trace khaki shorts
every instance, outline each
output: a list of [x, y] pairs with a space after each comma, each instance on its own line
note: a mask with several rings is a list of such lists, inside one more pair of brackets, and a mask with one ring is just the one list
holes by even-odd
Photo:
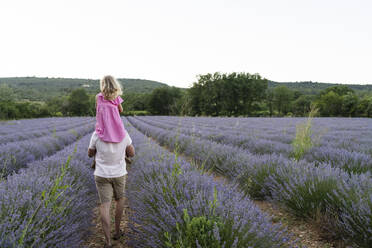
[[114, 196], [115, 200], [119, 200], [120, 198], [124, 197], [125, 193], [125, 189], [126, 175], [124, 175], [124, 176], [116, 178], [102, 178], [104, 177], [95, 176], [95, 182], [99, 197], [99, 203], [101, 204], [106, 202], [110, 202], [113, 196]]

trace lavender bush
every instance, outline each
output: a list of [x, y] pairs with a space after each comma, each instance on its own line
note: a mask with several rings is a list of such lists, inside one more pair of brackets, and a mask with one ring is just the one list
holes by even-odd
[[129, 117], [129, 121], [147, 135], [154, 137], [159, 143], [172, 149], [176, 149], [176, 145], [179, 152], [183, 153], [188, 156], [194, 161], [196, 165], [202, 165], [203, 169], [208, 170], [212, 170], [232, 180], [237, 182], [247, 195], [257, 199], [263, 199], [271, 196], [271, 190], [269, 184], [269, 176], [276, 171], [276, 167], [283, 165], [290, 164], [295, 167], [297, 163], [277, 154], [256, 155], [248, 153], [242, 149], [205, 140], [172, 132], [156, 127], [151, 126], [145, 123]]
[[26, 133], [35, 131], [39, 131], [45, 129], [53, 129], [54, 127], [58, 127], [64, 124], [69, 123], [79, 122], [85, 119], [88, 120], [93, 118], [90, 117], [47, 117], [49, 118], [26, 119], [17, 120], [11, 121], [0, 122], [0, 136], [7, 135], [16, 135], [20, 133]]
[[279, 155], [273, 154], [271, 155], [266, 155], [259, 157], [252, 156], [247, 162], [245, 167], [242, 169], [240, 174], [236, 176], [236, 180], [241, 189], [246, 194], [255, 199], [261, 199], [259, 200], [267, 199], [272, 197], [271, 179], [270, 176], [277, 175], [276, 172], [278, 168], [285, 167], [296, 167], [299, 162], [293, 161]]
[[[237, 179], [241, 189], [247, 194], [256, 198], [263, 198], [270, 197], [283, 204], [296, 215], [308, 218], [327, 218], [331, 216], [334, 229], [347, 240], [366, 248], [370, 235], [370, 213], [372, 212], [371, 197], [367, 192], [371, 192], [372, 186], [372, 181], [369, 175], [369, 157], [368, 150], [358, 152], [337, 148], [341, 143], [349, 142], [355, 137], [358, 130], [363, 132], [372, 126], [362, 126], [366, 120], [356, 120], [356, 125], [361, 127], [348, 129], [349, 126], [342, 126], [332, 121], [328, 128], [336, 129], [334, 139], [336, 148], [329, 147], [330, 143], [330, 133], [324, 136], [328, 141], [323, 143], [318, 140], [320, 146], [311, 149], [305, 153], [305, 160], [295, 161], [279, 154], [262, 155], [252, 154], [238, 148], [221, 144], [178, 132], [179, 128], [176, 127], [172, 130], [150, 125], [151, 121], [144, 122], [133, 118], [129, 118], [132, 124], [148, 135], [154, 137], [161, 144], [190, 156], [195, 162], [222, 174], [233, 180]], [[349, 185], [363, 184], [364, 193], [351, 191], [343, 191], [344, 188], [359, 187]], [[371, 134], [366, 134], [363, 138], [363, 145], [372, 144]], [[314, 127], [325, 124], [324, 119], [314, 119]], [[327, 155], [322, 157], [316, 153], [310, 154], [315, 150], [321, 151]], [[195, 126], [190, 125], [189, 129], [195, 129]], [[344, 132], [346, 134], [341, 137], [340, 132]], [[343, 216], [341, 219], [335, 216]], [[351, 205], [355, 208], [346, 207]]]
[[[209, 132], [213, 131], [216, 133], [214, 136], [223, 134], [249, 137], [257, 139], [263, 139], [272, 141], [276, 141], [287, 144], [291, 144], [295, 136], [297, 125], [302, 123], [307, 120], [304, 118], [228, 118], [216, 117], [212, 118], [206, 117], [186, 117], [148, 116], [146, 117], [135, 117], [143, 121], [151, 122], [150, 124], [169, 129], [180, 129], [182, 134], [183, 129], [188, 129], [193, 131], [196, 135], [201, 132]], [[372, 150], [371, 148], [372, 140], [372, 125], [370, 119], [360, 118], [313, 118], [313, 132], [316, 139], [314, 141], [323, 145], [338, 148], [345, 148], [350, 151], [357, 149], [361, 149], [365, 152], [370, 154]]]
[[267, 155], [257, 155], [251, 154], [242, 149], [206, 140], [169, 131], [149, 125], [136, 119], [129, 117], [127, 118], [133, 125], [146, 134], [155, 138], [159, 143], [184, 154], [190, 157], [195, 164], [203, 167], [204, 170], [212, 170], [228, 178], [233, 180], [240, 176], [245, 171], [249, 170], [250, 175], [255, 170], [252, 168], [257, 168], [264, 164], [270, 163], [277, 160], [279, 156], [275, 154]]
[[363, 175], [352, 175], [350, 179], [344, 184], [343, 184], [331, 193], [327, 199], [328, 210], [329, 214], [334, 216], [334, 222], [337, 227], [337, 229], [345, 240], [351, 240], [356, 245], [360, 247], [370, 247], [372, 240], [372, 186], [371, 188], [372, 177], [370, 173], [367, 173]]
[[[90, 134], [89, 134], [50, 157], [31, 163], [28, 168], [22, 169], [16, 174], [8, 176], [8, 180], [0, 182], [0, 247], [81, 247], [82, 238], [86, 235], [92, 219], [92, 209], [95, 202], [95, 188], [92, 173], [89, 167], [90, 161], [87, 156], [86, 152]], [[71, 159], [67, 162], [69, 156], [73, 155]]]
[[[175, 155], [161, 148], [126, 123], [130, 130], [137, 154], [127, 185], [128, 199], [135, 214], [131, 215], [134, 247], [284, 247], [287, 239], [279, 226], [271, 225], [268, 217], [260, 212], [247, 197], [271, 198], [287, 207], [292, 213], [305, 218], [327, 217], [327, 224], [340, 237], [358, 247], [370, 247], [372, 232], [372, 178], [371, 174], [372, 136], [372, 124], [370, 119], [346, 119], [314, 118], [313, 123], [314, 132], [322, 134], [316, 146], [304, 153], [304, 158], [297, 161], [291, 159], [291, 144], [296, 132], [296, 125], [303, 122], [304, 118], [221, 118], [163, 117], [129, 118], [132, 124], [175, 152]], [[88, 128], [89, 124], [69, 133], [59, 125], [80, 124], [84, 119], [74, 119], [68, 124], [62, 118], [40, 119], [46, 130], [53, 130], [45, 137], [0, 145], [1, 171], [6, 175], [10, 173], [7, 169], [13, 165], [18, 174], [10, 175], [0, 182], [0, 247], [79, 247], [81, 238], [89, 225], [95, 189], [88, 167], [89, 160], [86, 156], [86, 149], [90, 134], [73, 145], [69, 145], [80, 135], [93, 130], [93, 125]], [[0, 123], [0, 142], [13, 136], [22, 139], [27, 138], [22, 134], [17, 137], [15, 127], [36, 136], [45, 131], [37, 127], [38, 119]], [[209, 170], [220, 173], [230, 180], [224, 184], [216, 182], [205, 171]], [[179, 158], [178, 153], [187, 155], [191, 162]], [[66, 164], [67, 157], [74, 153], [73, 159]], [[59, 145], [55, 140], [67, 140]], [[195, 164], [202, 170], [195, 170]], [[44, 157], [56, 153], [50, 157]]]
[[42, 159], [43, 157], [51, 155], [65, 146], [75, 141], [80, 137], [92, 131], [94, 127], [93, 122], [84, 125], [70, 130], [52, 133], [47, 136], [41, 137], [39, 138], [8, 143], [0, 145], [0, 174], [4, 177], [14, 172], [17, 172], [20, 168], [24, 167], [29, 163], [35, 160]]
[[166, 124], [144, 118], [137, 117], [136, 119], [140, 120], [152, 126], [155, 126], [163, 129], [170, 130], [177, 130], [178, 133], [203, 139], [226, 145], [236, 146], [243, 149], [255, 154], [280, 153], [288, 155], [291, 153], [292, 149], [289, 144], [283, 143], [278, 141], [259, 138], [254, 135], [249, 133], [247, 134], [238, 130], [228, 131], [230, 130], [223, 130], [208, 128], [198, 127], [197, 129], [188, 127], [178, 126], [179, 124], [171, 125], [173, 124]]
[[364, 153], [359, 152], [355, 151], [349, 151], [344, 149], [328, 147], [315, 147], [310, 150], [310, 152], [306, 154], [304, 158], [308, 161], [316, 164], [327, 163], [335, 167], [341, 168], [348, 172], [353, 173], [364, 173], [368, 171], [372, 172], [372, 161], [371, 156]]
[[277, 167], [275, 173], [269, 176], [273, 197], [277, 201], [282, 203], [291, 210], [295, 214], [302, 217], [307, 217], [316, 218], [318, 214], [325, 213], [327, 206], [327, 200], [329, 196], [335, 190], [339, 188], [343, 181], [349, 179], [349, 175], [345, 172], [339, 169], [335, 169], [328, 165], [324, 165], [316, 167], [310, 164], [300, 163], [295, 166], [289, 165]]
[[[321, 163], [328, 163], [335, 167], [342, 168], [347, 171], [353, 173], [363, 173], [371, 170], [372, 152], [372, 125], [369, 125], [368, 120], [360, 119], [353, 119], [345, 123], [349, 124], [341, 127], [338, 119], [317, 119], [315, 118], [312, 125], [314, 130], [311, 138], [311, 142], [314, 147], [310, 149], [305, 149], [301, 152], [301, 156], [297, 156], [297, 159], [304, 157], [304, 159], [317, 165]], [[164, 125], [160, 120], [166, 119], [163, 117], [136, 117], [136, 123], [140, 120], [154, 129], [154, 125], [159, 128], [174, 132], [195, 138], [213, 140], [224, 145], [230, 145], [237, 146], [253, 154], [279, 154], [286, 157], [296, 154], [295, 150], [291, 151], [290, 145], [282, 143], [270, 143], [269, 136], [264, 139], [256, 138], [250, 138], [250, 142], [246, 139], [244, 133], [240, 137], [235, 134], [231, 136], [228, 131], [216, 136], [201, 128], [196, 128], [195, 123], [198, 124], [198, 119], [193, 117], [194, 123], [187, 128], [187, 124], [180, 124], [182, 119], [173, 117], [168, 119], [178, 119], [178, 123], [176, 120], [172, 129], [171, 124]], [[262, 129], [266, 130], [264, 119], [259, 124], [256, 119], [245, 119], [250, 121], [252, 120], [258, 125], [257, 130], [263, 125]], [[294, 124], [298, 125], [307, 119], [299, 118], [295, 118]], [[217, 126], [221, 125], [214, 118], [210, 118]], [[292, 136], [295, 141], [295, 134], [291, 130], [288, 135]], [[325, 133], [318, 130], [323, 129], [329, 130]], [[270, 122], [276, 122], [278, 119], [271, 119]], [[277, 127], [272, 127], [276, 130], [281, 130]], [[233, 127], [234, 132], [238, 131]], [[289, 119], [279, 119], [283, 121]], [[189, 117], [184, 119], [193, 119]], [[132, 117], [131, 121], [135, 121]], [[364, 135], [361, 137], [356, 135]], [[335, 134], [332, 137], [331, 133]]]
[[[201, 174], [185, 161], [166, 151], [147, 139], [143, 135], [131, 128], [130, 133], [137, 150], [137, 154], [131, 170], [127, 188], [129, 202], [134, 212], [130, 219], [135, 223], [131, 227], [135, 233], [133, 243], [134, 247], [177, 247], [178, 242], [187, 240], [189, 247], [202, 247], [201, 243], [205, 242], [206, 237], [213, 241], [214, 247], [283, 247], [287, 241], [278, 226], [270, 224], [270, 219], [265, 215], [248, 199], [243, 196], [235, 187], [215, 182], [212, 177], [205, 174]], [[189, 231], [199, 225], [207, 225], [205, 230], [198, 234]]]
[[[12, 127], [18, 131], [14, 132], [14, 130], [8, 130], [12, 133], [1, 135], [0, 140], [0, 144], [4, 144], [8, 142], [22, 141], [28, 139], [34, 139], [39, 137], [57, 133], [58, 132], [63, 131], [81, 126], [92, 122], [93, 118], [89, 117], [76, 117], [74, 118], [61, 118], [57, 121], [53, 121], [53, 118], [48, 119], [44, 119], [38, 122], [33, 124], [32, 130], [26, 129], [21, 129], [27, 127], [21, 127], [20, 124]], [[1, 126], [0, 129], [1, 132]]]

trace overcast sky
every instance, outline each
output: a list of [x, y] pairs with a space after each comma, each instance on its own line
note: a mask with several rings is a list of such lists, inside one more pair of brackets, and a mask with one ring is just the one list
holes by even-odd
[[19, 76], [35, 76], [89, 78], [99, 79], [106, 74], [111, 74], [117, 77], [136, 78], [155, 80], [179, 87], [189, 87], [199, 74], [236, 71], [241, 72], [258, 73], [264, 77], [276, 81], [303, 81], [307, 80], [336, 83], [372, 84], [372, 1], [366, 0], [163, 0], [0, 0], [0, 77]]

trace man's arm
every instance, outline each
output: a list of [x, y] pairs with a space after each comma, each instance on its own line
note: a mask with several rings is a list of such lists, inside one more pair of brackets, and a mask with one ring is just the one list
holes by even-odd
[[88, 149], [88, 155], [89, 157], [93, 157], [96, 153], [96, 144], [98, 137], [95, 132], [93, 132]]
[[129, 157], [134, 157], [135, 153], [135, 150], [133, 145], [130, 145], [126, 147], [126, 156]]

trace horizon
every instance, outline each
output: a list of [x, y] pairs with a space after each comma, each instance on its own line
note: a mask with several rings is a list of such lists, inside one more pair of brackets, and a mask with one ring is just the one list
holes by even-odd
[[154, 2], [149, 0], [129, 1], [110, 0], [103, 2], [95, 0], [73, 0], [57, 1], [37, 0], [33, 1], [19, 0], [5, 0], [0, 2], [0, 27], [4, 38], [0, 40], [0, 77], [33, 77], [98, 79], [107, 73], [119, 78], [142, 79], [156, 81], [172, 86], [188, 88], [197, 80], [197, 75], [218, 72], [226, 73], [239, 72], [257, 73], [271, 81], [280, 82], [318, 82], [334, 84], [349, 84], [368, 85], [372, 84], [372, 76], [369, 72], [369, 62], [372, 55], [372, 16], [368, 15], [372, 7], [372, 2], [365, 0], [350, 1], [344, 0], [315, 1], [276, 0], [253, 1], [231, 0], [174, 2], [170, 0], [161, 0]]
[[[303, 81], [288, 81], [282, 82], [271, 80], [267, 78], [264, 78], [267, 80], [276, 83], [311, 83], [326, 84], [343, 85], [364, 86], [372, 86], [372, 82], [371, 84], [345, 84], [329, 82], [319, 82], [307, 80]], [[89, 78], [69, 77], [57, 77], [37, 76], [26, 76], [6, 77], [2, 77], [1, 75], [0, 79], [9, 78], [36, 78], [57, 79], [67, 79], [88, 80], [95, 80], [99, 81], [101, 79], [97, 78]], [[158, 83], [165, 84], [168, 86], [172, 87], [176, 87], [186, 89], [188, 89], [192, 86], [186, 87], [171, 85], [167, 84], [167, 83], [150, 79], [140, 78], [122, 78], [120, 77], [115, 79], [120, 80], [126, 79], [135, 80], [143, 80], [150, 81]]]

